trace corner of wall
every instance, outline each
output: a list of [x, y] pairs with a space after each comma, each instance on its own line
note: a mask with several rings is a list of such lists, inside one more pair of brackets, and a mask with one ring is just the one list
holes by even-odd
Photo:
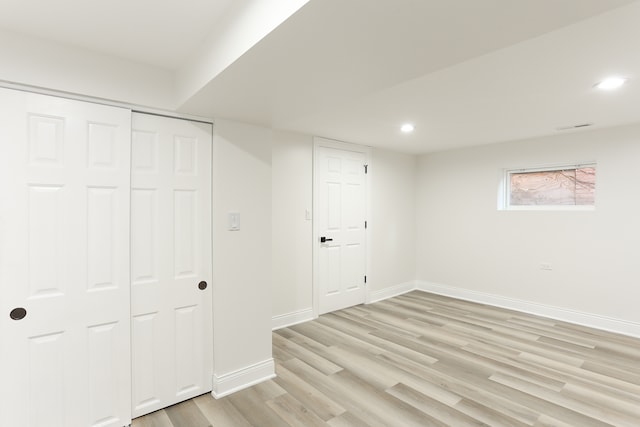
[[390, 298], [401, 295], [416, 289], [417, 285], [417, 281], [411, 281], [402, 283], [379, 290], [372, 291], [370, 290], [367, 291], [366, 300], [366, 304], [370, 304]]
[[[272, 316], [271, 307], [271, 237], [271, 142], [272, 130], [229, 120], [218, 120], [214, 129], [213, 200], [213, 231], [214, 239], [213, 252], [214, 332], [214, 361], [213, 396], [220, 397], [272, 377], [274, 372], [270, 322]], [[230, 211], [242, 214], [240, 230], [230, 231], [227, 218]]]
[[213, 375], [213, 388], [211, 393], [214, 398], [218, 399], [233, 393], [252, 386], [271, 379], [275, 377], [275, 364], [273, 359], [268, 359], [264, 361], [235, 371], [220, 375]]
[[313, 308], [309, 306], [309, 308], [286, 314], [274, 316], [272, 319], [272, 330], [276, 330], [284, 328], [309, 321], [314, 319]]

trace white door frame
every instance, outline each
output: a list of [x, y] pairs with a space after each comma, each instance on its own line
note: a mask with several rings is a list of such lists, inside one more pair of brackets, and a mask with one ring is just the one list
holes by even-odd
[[[319, 317], [319, 300], [320, 296], [319, 281], [319, 223], [318, 221], [320, 209], [319, 202], [318, 162], [319, 158], [318, 152], [321, 147], [331, 148], [341, 150], [359, 152], [365, 154], [366, 162], [368, 166], [368, 171], [365, 180], [365, 217], [367, 218], [368, 224], [364, 240], [365, 246], [365, 274], [369, 279], [369, 261], [371, 258], [371, 245], [368, 231], [370, 227], [371, 209], [371, 186], [369, 176], [371, 169], [371, 147], [318, 137], [314, 137], [313, 140], [313, 211], [312, 232], [313, 272], [312, 285], [313, 287], [312, 296], [313, 318]], [[369, 301], [369, 280], [364, 284], [365, 292], [365, 302]]]

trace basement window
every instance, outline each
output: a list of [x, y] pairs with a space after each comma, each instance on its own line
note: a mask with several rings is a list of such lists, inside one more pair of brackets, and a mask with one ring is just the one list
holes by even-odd
[[593, 210], [595, 206], [596, 165], [592, 163], [567, 166], [546, 168], [505, 170], [501, 209], [512, 210]]

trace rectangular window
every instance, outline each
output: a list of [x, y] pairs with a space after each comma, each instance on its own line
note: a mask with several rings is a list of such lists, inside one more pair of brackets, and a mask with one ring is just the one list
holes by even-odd
[[594, 209], [595, 200], [596, 164], [587, 164], [552, 168], [533, 169], [507, 170], [504, 181], [505, 185], [504, 192], [504, 209]]

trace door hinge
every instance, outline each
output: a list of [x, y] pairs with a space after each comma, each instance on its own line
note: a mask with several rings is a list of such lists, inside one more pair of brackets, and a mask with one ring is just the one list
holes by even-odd
[[364, 282], [366, 285], [367, 281], [367, 277], [365, 274], [364, 278]]
[[368, 164], [365, 164], [364, 166], [365, 172], [366, 175], [368, 172]]
[[367, 225], [367, 221], [365, 221], [364, 224], [364, 228], [367, 229], [368, 223]]

